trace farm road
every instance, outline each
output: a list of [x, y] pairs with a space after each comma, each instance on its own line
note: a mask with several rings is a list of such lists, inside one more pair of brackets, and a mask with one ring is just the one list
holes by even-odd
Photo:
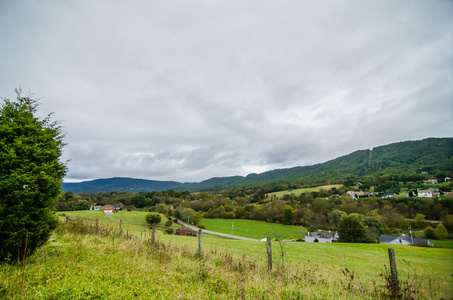
[[[215, 235], [228, 238], [240, 240], [251, 241], [258, 241], [260, 240], [238, 236], [221, 233], [202, 229], [202, 233], [207, 234]], [[196, 227], [192, 225], [186, 223], [178, 219], [179, 224], [180, 224], [197, 232], [200, 230]], [[123, 220], [123, 224], [130, 224], [147, 226], [146, 224], [138, 223], [124, 222]], [[106, 214], [107, 217], [112, 220], [116, 222], [120, 221], [115, 219], [110, 215], [112, 214]]]

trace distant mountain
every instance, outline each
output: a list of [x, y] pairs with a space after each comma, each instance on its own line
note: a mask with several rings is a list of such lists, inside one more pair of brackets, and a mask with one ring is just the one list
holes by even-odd
[[127, 178], [115, 177], [116, 178], [103, 179], [99, 179], [77, 183], [63, 183], [63, 189], [75, 193], [86, 193], [109, 192], [115, 191], [116, 192], [142, 192], [161, 191], [173, 189], [178, 189], [181, 185], [181, 183], [172, 181], [159, 181], [140, 179]]
[[160, 191], [172, 189], [177, 190], [197, 191], [210, 190], [219, 190], [236, 187], [242, 187], [273, 183], [288, 183], [295, 181], [311, 183], [324, 181], [339, 182], [349, 177], [375, 176], [395, 172], [418, 173], [425, 171], [432, 173], [440, 171], [453, 171], [453, 138], [430, 138], [422, 140], [401, 142], [365, 150], [360, 150], [327, 162], [308, 166], [274, 170], [258, 174], [250, 174], [246, 176], [220, 177], [213, 178], [197, 183], [183, 183], [172, 181], [160, 181], [126, 178], [119, 178], [101, 179], [77, 183], [63, 183], [63, 189], [76, 193], [102, 192], [111, 191], [135, 192]]

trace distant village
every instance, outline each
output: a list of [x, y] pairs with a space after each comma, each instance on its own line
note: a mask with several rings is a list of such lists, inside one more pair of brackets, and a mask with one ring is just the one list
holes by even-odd
[[[432, 187], [425, 189], [416, 189], [409, 191], [403, 191], [403, 195], [395, 193], [386, 193], [380, 196], [383, 199], [402, 196], [406, 197], [417, 196], [415, 197], [426, 198], [449, 197], [453, 198], [453, 192], [448, 192], [443, 195], [439, 188]], [[361, 197], [365, 197], [378, 196], [374, 192], [370, 191], [348, 191], [347, 193], [354, 199]], [[440, 182], [436, 179], [423, 180], [423, 184], [437, 184]], [[450, 182], [452, 178], [447, 177], [443, 180], [446, 182]], [[359, 187], [362, 185], [359, 181], [354, 185]], [[407, 182], [407, 184], [414, 184], [414, 182]]]

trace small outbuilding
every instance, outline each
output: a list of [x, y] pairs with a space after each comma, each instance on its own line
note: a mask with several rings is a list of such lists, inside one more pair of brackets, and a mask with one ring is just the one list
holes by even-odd
[[176, 235], [191, 236], [196, 236], [196, 232], [193, 230], [187, 228], [181, 227], [177, 229], [176, 230]]

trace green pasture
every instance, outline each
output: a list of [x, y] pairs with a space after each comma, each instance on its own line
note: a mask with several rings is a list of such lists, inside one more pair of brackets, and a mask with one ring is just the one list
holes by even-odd
[[267, 237], [267, 236], [281, 240], [290, 238], [295, 239], [303, 238], [306, 233], [306, 229], [299, 226], [291, 226], [260, 221], [237, 219], [206, 219], [202, 222], [206, 229], [207, 230], [228, 234], [232, 234], [232, 226], [234, 226], [233, 230], [233, 234], [239, 236], [256, 239], [260, 240]]
[[[397, 245], [287, 242], [272, 241], [273, 271], [267, 272], [267, 250], [265, 242], [232, 240], [206, 234], [202, 235], [202, 258], [197, 257], [198, 247], [198, 237], [168, 235], [159, 230], [156, 234], [157, 242], [154, 246], [143, 242], [149, 239], [149, 230], [144, 225], [131, 225], [130, 232], [138, 238], [129, 240], [122, 237], [73, 234], [57, 229], [47, 244], [23, 263], [12, 265], [0, 265], [0, 298], [11, 299], [168, 299], [330, 299], [381, 299], [385, 280], [380, 276], [388, 265], [388, 247], [395, 249], [399, 279], [402, 284], [409, 281], [415, 299], [453, 299], [453, 249], [404, 246]], [[257, 221], [205, 219], [206, 229], [230, 233], [232, 221], [237, 230], [247, 232], [251, 238], [262, 238], [261, 232], [276, 233], [284, 236], [293, 229], [300, 233], [300, 227], [269, 224]], [[101, 225], [118, 226], [116, 222], [107, 218], [99, 211], [64, 212], [72, 217], [77, 216], [94, 220], [98, 218]], [[147, 213], [123, 211], [112, 216], [125, 222], [140, 223]]]
[[267, 194], [270, 196], [274, 195], [279, 198], [284, 196], [285, 195], [289, 194], [293, 194], [296, 196], [297, 196], [303, 193], [308, 193], [316, 191], [320, 191], [321, 189], [325, 190], [329, 190], [335, 187], [335, 188], [339, 188], [343, 186], [342, 185], [336, 184], [334, 185], [326, 185], [317, 187], [309, 188], [305, 188], [292, 190], [288, 190], [271, 193]]

